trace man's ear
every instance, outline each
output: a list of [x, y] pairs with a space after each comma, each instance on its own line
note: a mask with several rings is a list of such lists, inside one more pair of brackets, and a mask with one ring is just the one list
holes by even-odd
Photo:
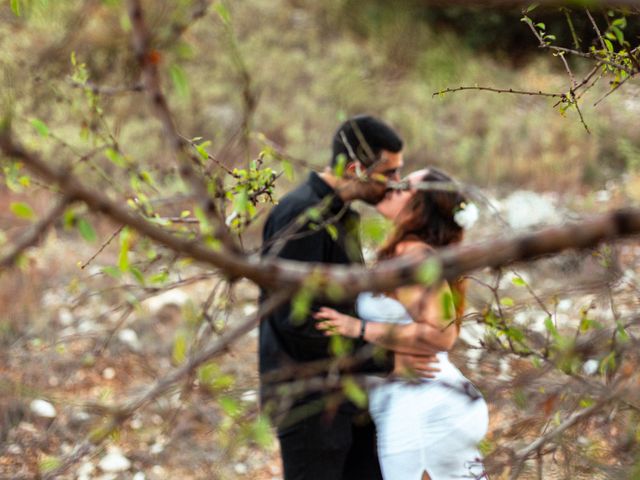
[[358, 176], [360, 176], [364, 170], [364, 168], [361, 163], [362, 162], [356, 161], [351, 161], [346, 165], [345, 169], [345, 173], [349, 176], [353, 177]]

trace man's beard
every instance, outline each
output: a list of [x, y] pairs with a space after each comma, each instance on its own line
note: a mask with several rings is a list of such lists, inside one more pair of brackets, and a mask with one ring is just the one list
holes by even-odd
[[360, 197], [359, 196], [360, 200], [370, 205], [374, 206], [381, 202], [385, 197], [390, 190], [379, 188], [371, 188], [371, 184], [363, 186]]

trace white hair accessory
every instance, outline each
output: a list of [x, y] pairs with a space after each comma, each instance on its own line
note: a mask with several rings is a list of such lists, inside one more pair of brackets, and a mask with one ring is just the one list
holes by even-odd
[[461, 227], [465, 229], [469, 229], [475, 224], [479, 217], [479, 211], [474, 203], [466, 203], [464, 202], [460, 204], [459, 209], [455, 212], [454, 217], [454, 221]]

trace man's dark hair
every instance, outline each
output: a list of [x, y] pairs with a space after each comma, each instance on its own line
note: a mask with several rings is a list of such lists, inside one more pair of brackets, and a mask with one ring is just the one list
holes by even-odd
[[392, 128], [377, 118], [367, 115], [358, 115], [347, 120], [339, 127], [333, 138], [331, 166], [335, 167], [340, 156], [344, 155], [347, 163], [358, 160], [368, 167], [379, 160], [381, 151], [386, 150], [396, 153], [401, 151], [403, 147], [403, 141]]

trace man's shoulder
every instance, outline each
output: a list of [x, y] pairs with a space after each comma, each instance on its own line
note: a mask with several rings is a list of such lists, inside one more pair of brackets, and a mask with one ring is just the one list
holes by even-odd
[[307, 180], [294, 189], [283, 196], [275, 207], [270, 211], [269, 218], [273, 221], [277, 221], [282, 219], [289, 220], [305, 211], [307, 209], [317, 204], [320, 200]]

